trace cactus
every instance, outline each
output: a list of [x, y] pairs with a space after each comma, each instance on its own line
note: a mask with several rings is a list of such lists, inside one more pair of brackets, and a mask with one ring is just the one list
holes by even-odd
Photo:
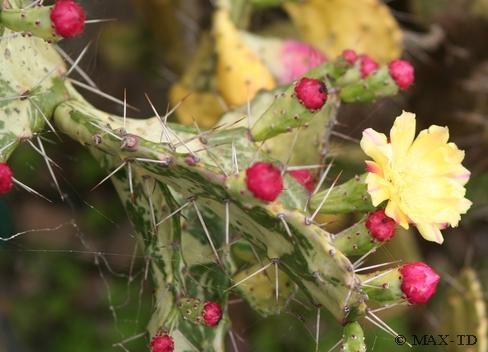
[[488, 347], [488, 325], [486, 305], [483, 295], [483, 288], [476, 272], [473, 268], [466, 267], [461, 270], [456, 278], [454, 286], [449, 290], [447, 298], [443, 304], [444, 322], [443, 327], [446, 332], [454, 336], [464, 334], [471, 334], [475, 335], [477, 340], [475, 345], [469, 346], [450, 346], [448, 351], [468, 351], [477, 352], [486, 351]]
[[[353, 352], [366, 350], [360, 320], [369, 314], [369, 300], [390, 304], [415, 301], [409, 288], [402, 287], [402, 276], [409, 277], [404, 266], [379, 273], [359, 274], [358, 270], [364, 259], [380, 245], [385, 236], [372, 236], [370, 224], [363, 219], [337, 236], [322, 229], [314, 220], [318, 213], [368, 212], [374, 209], [364, 177], [356, 177], [336, 187], [337, 179], [326, 189], [322, 186], [330, 167], [323, 172], [316, 191], [310, 185], [311, 174], [293, 174], [291, 168], [304, 168], [302, 153], [311, 154], [313, 159], [322, 162], [328, 155], [328, 142], [340, 104], [359, 101], [364, 102], [398, 93], [399, 88], [387, 65], [380, 66], [366, 77], [360, 77], [361, 62], [350, 62], [341, 57], [313, 68], [302, 80], [275, 89], [274, 79], [256, 55], [246, 48], [224, 9], [215, 10], [216, 45], [218, 54], [218, 85], [233, 86], [224, 92], [229, 104], [238, 106], [250, 100], [248, 107], [239, 107], [223, 116], [220, 126], [201, 132], [196, 128], [170, 123], [153, 108], [157, 116], [143, 120], [111, 115], [92, 106], [76, 91], [64, 63], [50, 44], [52, 34], [31, 31], [32, 36], [17, 35], [19, 31], [25, 31], [22, 16], [12, 17], [10, 13], [23, 13], [24, 2], [11, 0], [12, 8], [4, 3], [0, 19], [0, 50], [6, 58], [0, 69], [0, 161], [6, 163], [20, 142], [34, 139], [46, 129], [70, 137], [88, 149], [108, 174], [144, 246], [145, 254], [149, 259], [154, 288], [154, 311], [148, 327], [152, 351], [224, 351], [224, 339], [232, 323], [228, 314], [229, 292], [239, 294], [257, 311], [264, 315], [281, 313], [298, 291], [319, 309], [327, 309], [344, 328], [341, 350]], [[302, 139], [292, 151], [279, 149], [278, 144], [295, 139], [297, 135]], [[29, 12], [29, 17], [44, 16], [49, 7], [39, 6]], [[248, 108], [253, 113], [246, 121], [236, 122]], [[435, 292], [436, 280], [429, 280], [429, 296]], [[250, 68], [243, 71], [229, 68], [230, 63]], [[426, 283], [414, 282], [414, 291]], [[270, 143], [269, 149], [261, 148], [261, 143]], [[229, 53], [224, 48], [229, 45], [234, 46]], [[267, 91], [252, 96], [261, 88]], [[235, 264], [244, 261], [244, 267]]]

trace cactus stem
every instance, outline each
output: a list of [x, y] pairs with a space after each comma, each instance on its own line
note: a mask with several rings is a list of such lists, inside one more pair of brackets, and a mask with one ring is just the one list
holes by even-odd
[[54, 127], [49, 120], [45, 114], [39, 106], [34, 100], [27, 96], [27, 98], [29, 101], [36, 109], [40, 114], [48, 126], [51, 131], [57, 136], [60, 141], [62, 141], [61, 137], [60, 136], [57, 132]]
[[311, 224], [319, 212], [321, 208], [329, 196], [331, 192], [334, 188], [339, 179], [342, 174], [342, 170], [341, 170], [334, 180], [331, 186], [328, 191], [329, 192], [326, 192], [323, 198], [319, 204], [321, 204], [319, 206], [310, 217], [306, 219], [306, 223], [307, 223]]
[[179, 213], [184, 209], [191, 204], [192, 204], [193, 201], [188, 201], [180, 207], [171, 213], [162, 220], [156, 224], [156, 228], [157, 227], [162, 224], [167, 220], [172, 218], [174, 216]]
[[273, 265], [273, 262], [272, 261], [267, 264], [254, 272], [246, 277], [240, 280], [236, 283], [224, 291], [225, 292], [229, 291], [255, 276], [266, 270], [272, 265]]
[[93, 187], [91, 188], [90, 192], [93, 191], [101, 185], [108, 180], [115, 174], [125, 166], [126, 166], [127, 162], [128, 161], [125, 161], [115, 169], [108, 175], [104, 178], [98, 183]]
[[45, 196], [38, 192], [33, 189], [15, 178], [11, 178], [14, 183], [28, 192], [36, 195], [46, 200], [51, 203], [53, 202]]
[[208, 240], [212, 250], [214, 254], [219, 265], [222, 265], [222, 262], [219, 256], [208, 229], [206, 224], [203, 218], [195, 200], [192, 201], [192, 202], [198, 218], [201, 225]]

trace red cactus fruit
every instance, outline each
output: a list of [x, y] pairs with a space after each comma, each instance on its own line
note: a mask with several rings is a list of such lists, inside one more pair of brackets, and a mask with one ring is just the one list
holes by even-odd
[[373, 238], [379, 241], [386, 241], [393, 237], [395, 233], [396, 222], [391, 218], [386, 215], [384, 210], [382, 209], [373, 212], [368, 215], [366, 222], [366, 227]]
[[292, 170], [294, 171], [289, 171], [290, 176], [291, 176], [298, 182], [304, 186], [309, 192], [313, 192], [314, 188], [315, 190], [315, 185], [314, 178], [310, 171], [306, 170]]
[[295, 93], [300, 103], [310, 110], [316, 110], [320, 109], [324, 105], [326, 101], [328, 96], [327, 91], [325, 84], [321, 81], [317, 79], [307, 78], [305, 77], [300, 80], [295, 87]]
[[343, 59], [347, 61], [349, 64], [353, 65], [356, 61], [358, 57], [356, 52], [354, 50], [350, 49], [345, 49], [342, 54]]
[[404, 265], [399, 269], [402, 276], [402, 282], [401, 289], [406, 296], [409, 302], [413, 304], [425, 304], [436, 291], [437, 286], [440, 280], [440, 276], [430, 267], [426, 264], [422, 262], [415, 262]]
[[158, 335], [153, 338], [150, 344], [151, 352], [173, 352], [174, 350], [174, 341], [172, 337], [166, 334], [162, 335]]
[[405, 90], [409, 88], [414, 82], [415, 77], [414, 70], [413, 66], [407, 61], [398, 59], [392, 61], [389, 65], [389, 70], [390, 74], [395, 81], [399, 88]]
[[367, 77], [372, 73], [376, 71], [379, 67], [378, 63], [372, 59], [372, 58], [367, 55], [362, 55], [360, 56], [361, 64], [361, 69], [360, 67], [362, 78], [366, 78]]
[[264, 201], [274, 201], [283, 190], [283, 180], [279, 169], [270, 163], [260, 162], [256, 162], [246, 170], [246, 184], [248, 189], [255, 197]]
[[57, 0], [52, 10], [50, 15], [53, 27], [58, 35], [67, 38], [74, 37], [82, 33], [84, 29], [86, 16], [83, 8], [79, 4], [72, 0]]
[[4, 194], [8, 192], [12, 189], [13, 185], [13, 174], [11, 169], [8, 164], [4, 163], [0, 163], [0, 194]]
[[204, 303], [203, 315], [203, 319], [206, 325], [212, 327], [217, 325], [220, 321], [222, 317], [222, 310], [221, 305], [217, 303], [212, 301], [208, 301]]
[[281, 57], [284, 68], [284, 73], [278, 78], [280, 85], [285, 85], [301, 77], [311, 69], [323, 63], [328, 59], [317, 49], [305, 43], [294, 40], [287, 40], [284, 44], [281, 53]]

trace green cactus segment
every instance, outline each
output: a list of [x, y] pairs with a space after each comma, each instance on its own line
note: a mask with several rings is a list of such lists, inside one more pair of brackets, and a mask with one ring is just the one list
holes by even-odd
[[[287, 191], [282, 193], [278, 201], [268, 204], [259, 201], [246, 194], [243, 171], [238, 175], [226, 177], [210, 158], [202, 152], [200, 161], [195, 165], [189, 165], [186, 161], [187, 153], [174, 152], [160, 143], [154, 143], [140, 138], [137, 150], [121, 150], [121, 140], [97, 127], [111, 125], [112, 131], [123, 125], [122, 119], [102, 113], [79, 102], [70, 101], [62, 104], [56, 109], [55, 120], [58, 128], [83, 144], [94, 145], [99, 149], [110, 154], [119, 154], [122, 160], [142, 158], [148, 160], [156, 160], [156, 163], [135, 160], [138, 168], [167, 185], [187, 199], [195, 196], [199, 209], [211, 211], [223, 219], [225, 215], [225, 200], [230, 198], [230, 225], [233, 234], [241, 235], [255, 247], [259, 255], [264, 255], [270, 258], [279, 258], [280, 268], [316, 302], [328, 308], [341, 322], [345, 317], [345, 305], [350, 311], [362, 305], [363, 298], [353, 274], [351, 264], [347, 258], [333, 247], [328, 233], [316, 226], [305, 224], [305, 216], [302, 212], [288, 209], [300, 209], [305, 199], [303, 187], [285, 178], [285, 187]], [[225, 131], [207, 137], [207, 148], [211, 147], [213, 143], [226, 150], [230, 156], [232, 143], [242, 132], [238, 131]], [[252, 155], [256, 156], [256, 151], [251, 148], [252, 144], [246, 144], [247, 137], [237, 144], [241, 160]], [[127, 121], [127, 131], [133, 133], [133, 122]], [[210, 235], [217, 240], [223, 233]], [[220, 158], [228, 160], [226, 156], [219, 154]], [[102, 134], [101, 138], [93, 138], [98, 134]], [[287, 228], [283, 223], [283, 219], [287, 224]]]
[[7, 160], [20, 141], [31, 138], [34, 134], [40, 132], [46, 128], [47, 121], [51, 118], [54, 110], [57, 105], [68, 98], [67, 85], [62, 76], [66, 72], [65, 65], [53, 48], [40, 39], [34, 38], [11, 37], [14, 33], [7, 29], [3, 29], [3, 39], [0, 40], [0, 52], [2, 56], [2, 64], [0, 68], [0, 137], [1, 161]]
[[15, 32], [19, 32], [23, 35], [30, 36], [32, 35], [39, 38], [49, 41], [58, 41], [63, 38], [57, 34], [53, 28], [50, 17], [52, 6], [34, 6], [27, 9], [3, 9], [0, 13], [0, 24]]
[[[276, 278], [276, 273], [277, 265], [270, 265], [266, 270], [258, 272], [263, 266], [263, 263], [258, 263], [236, 274], [233, 278], [234, 283], [244, 280], [237, 288], [237, 290], [253, 309], [264, 316], [274, 315], [283, 312], [296, 291], [296, 286], [284, 272], [278, 268], [278, 275]], [[260, 273], [252, 276], [256, 272]]]
[[340, 351], [347, 352], [366, 352], [367, 348], [366, 347], [364, 334], [362, 328], [358, 322], [351, 322], [344, 327], [343, 332], [343, 336]]
[[[196, 326], [185, 318], [177, 304], [183, 296], [188, 295], [201, 301], [211, 299], [226, 305], [227, 295], [222, 288], [228, 287], [228, 280], [218, 267], [204, 266], [198, 264], [189, 266], [183, 259], [179, 217], [175, 217], [168, 221], [155, 227], [154, 219], [166, 216], [175, 210], [176, 204], [169, 189], [163, 184], [139, 172], [139, 168], [132, 168], [132, 174], [134, 193], [130, 193], [127, 171], [123, 169], [113, 176], [112, 180], [122, 200], [132, 221], [144, 244], [147, 259], [151, 265], [153, 282], [155, 289], [155, 311], [148, 327], [150, 336], [154, 336], [161, 330], [168, 331], [175, 340], [176, 351], [188, 351], [203, 350], [219, 352], [223, 352], [225, 335], [229, 327], [228, 319], [226, 315], [217, 327], [211, 328], [200, 326]], [[110, 170], [118, 166], [118, 162], [95, 148], [90, 149], [102, 166]], [[203, 246], [194, 243], [194, 250], [204, 250]]]
[[[444, 328], [445, 334], [453, 334], [450, 336], [469, 335], [475, 335], [477, 339], [476, 344], [469, 346], [469, 351], [474, 352], [482, 352], [488, 350], [488, 322], [486, 306], [481, 283], [476, 272], [470, 268], [464, 268], [460, 273], [456, 279], [456, 285], [449, 290], [448, 295], [443, 307], [444, 319]], [[449, 351], [454, 352], [459, 350], [450, 347]], [[464, 344], [468, 344], [465, 340]]]
[[177, 304], [184, 319], [198, 325], [203, 323], [203, 316], [202, 318], [204, 307], [204, 302], [197, 298], [180, 298]]
[[330, 214], [341, 214], [355, 212], [368, 212], [375, 209], [372, 204], [370, 196], [367, 190], [367, 186], [365, 183], [366, 174], [361, 176], [357, 176], [342, 184], [334, 187], [329, 194], [329, 190], [325, 190], [314, 195], [311, 200], [310, 205], [311, 209], [315, 210], [320, 206], [325, 196], [328, 194], [327, 198], [320, 208], [319, 213]]
[[364, 292], [368, 295], [369, 299], [385, 304], [389, 304], [403, 302], [405, 296], [401, 289], [402, 281], [402, 277], [398, 266], [398, 268], [389, 269], [363, 275], [357, 275], [361, 283]]
[[[251, 132], [252, 138], [256, 141], [262, 141], [289, 131], [294, 128], [307, 125], [323, 109], [329, 104], [328, 102], [323, 106], [321, 110], [313, 111], [309, 110], [302, 105], [295, 95], [295, 84], [290, 84], [285, 91], [280, 94], [275, 95], [275, 99], [269, 107], [259, 118], [251, 128]], [[304, 77], [315, 78], [322, 78], [326, 76], [327, 72], [327, 63], [317, 67], [307, 73]]]
[[343, 87], [340, 92], [341, 100], [347, 103], [361, 102], [362, 103], [371, 102], [378, 98], [395, 95], [398, 93], [399, 89], [390, 74], [387, 66], [383, 66], [363, 80], [360, 80]]
[[333, 243], [335, 247], [347, 256], [358, 256], [363, 255], [372, 249], [381, 246], [382, 242], [378, 241], [371, 236], [365, 225], [366, 221], [366, 217], [365, 217], [350, 227], [335, 235]]

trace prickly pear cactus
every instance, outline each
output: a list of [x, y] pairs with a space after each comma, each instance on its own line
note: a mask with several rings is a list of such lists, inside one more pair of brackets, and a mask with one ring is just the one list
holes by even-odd
[[[443, 308], [443, 311], [446, 317], [444, 327], [448, 333], [453, 336], [466, 335], [474, 335], [469, 342], [465, 336], [466, 342], [462, 341], [465, 346], [450, 346], [448, 351], [473, 351], [471, 352], [486, 351], [488, 348], [488, 330], [487, 309], [483, 295], [483, 288], [475, 270], [469, 267], [465, 267], [456, 278], [455, 285], [451, 288]], [[477, 343], [473, 343], [475, 337]]]
[[[0, 68], [0, 161], [6, 163], [20, 142], [36, 139], [50, 166], [37, 133], [46, 130], [72, 138], [88, 149], [107, 172], [144, 246], [154, 284], [154, 312], [147, 329], [152, 351], [224, 351], [225, 337], [231, 325], [227, 307], [230, 293], [238, 294], [262, 315], [280, 314], [298, 292], [318, 309], [327, 309], [345, 329], [340, 345], [343, 351], [366, 351], [360, 322], [362, 318], [379, 319], [368, 307], [370, 301], [386, 304], [425, 301], [435, 292], [438, 276], [423, 263], [364, 273], [363, 261], [393, 235], [396, 222], [401, 223], [390, 210], [367, 213], [383, 206], [372, 189], [371, 175], [382, 173], [368, 165], [368, 176], [359, 176], [348, 181], [326, 180], [330, 170], [328, 143], [340, 106], [345, 103], [367, 102], [398, 93], [400, 79], [402, 89], [413, 82], [413, 69], [396, 71], [387, 65], [364, 68], [364, 59], [344, 55], [320, 64], [290, 84], [276, 88], [273, 76], [234, 27], [225, 8], [215, 10], [214, 20], [218, 86], [226, 88], [224, 98], [237, 109], [224, 114], [218, 127], [206, 130], [170, 123], [154, 109], [157, 116], [143, 120], [115, 116], [92, 107], [74, 88], [66, 66], [44, 33], [34, 30], [40, 25], [50, 27], [52, 7], [28, 6], [26, 1], [4, 2], [0, 18], [0, 50], [4, 60]], [[361, 221], [339, 234], [327, 233], [315, 220], [319, 213], [354, 213], [363, 213]], [[386, 149], [392, 147], [378, 135], [368, 131], [363, 149], [383, 167], [385, 156], [372, 147]], [[417, 281], [419, 270], [429, 280]], [[394, 194], [395, 184], [388, 184], [390, 194]], [[29, 188], [14, 177], [15, 184]], [[418, 297], [419, 287], [424, 296]]]

